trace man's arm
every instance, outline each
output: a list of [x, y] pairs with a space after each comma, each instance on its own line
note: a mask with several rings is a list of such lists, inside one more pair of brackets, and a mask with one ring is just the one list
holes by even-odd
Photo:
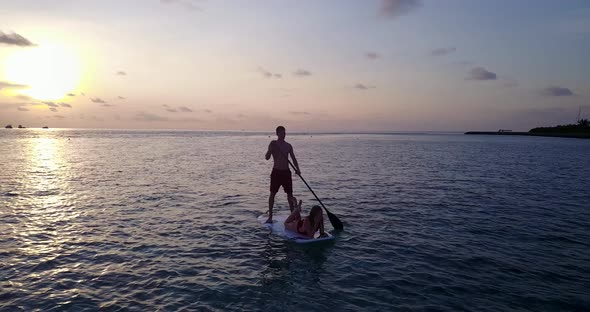
[[293, 150], [292, 145], [289, 153], [293, 161], [293, 163], [296, 169], [296, 174], [300, 175], [301, 174], [298, 163]]
[[272, 141], [271, 141], [268, 147], [267, 154], [266, 152], [265, 159], [268, 160], [269, 160], [271, 156], [272, 147], [273, 147], [274, 140]]

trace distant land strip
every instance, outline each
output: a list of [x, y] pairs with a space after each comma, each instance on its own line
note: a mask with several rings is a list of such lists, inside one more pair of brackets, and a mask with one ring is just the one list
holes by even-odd
[[531, 136], [554, 137], [577, 138], [586, 139], [590, 139], [590, 133], [539, 133], [523, 132], [501, 131], [469, 131], [464, 133], [467, 135], [510, 135]]

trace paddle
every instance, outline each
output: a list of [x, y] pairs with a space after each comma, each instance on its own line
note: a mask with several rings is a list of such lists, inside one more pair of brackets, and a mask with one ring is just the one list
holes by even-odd
[[343, 224], [336, 215], [332, 214], [325, 206], [316, 194], [305, 180], [298, 171], [296, 167], [292, 164], [287, 155], [285, 155], [277, 146], [277, 148], [279, 152], [288, 162], [290, 166], [294, 169], [296, 173], [315, 197], [321, 205], [326, 212], [333, 227], [337, 230], [343, 230]]

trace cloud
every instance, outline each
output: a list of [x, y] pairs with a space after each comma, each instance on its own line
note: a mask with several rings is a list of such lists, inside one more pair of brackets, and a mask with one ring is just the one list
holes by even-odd
[[187, 118], [174, 119], [171, 121], [178, 122], [190, 122], [188, 123], [196, 122], [200, 122], [201, 120], [197, 118], [191, 117], [189, 117]]
[[106, 101], [102, 100], [103, 99], [96, 97], [98, 98], [90, 98], [92, 102], [97, 103], [103, 103], [101, 104], [107, 103]]
[[124, 71], [119, 71], [115, 74], [121, 76], [125, 76], [128, 74]]
[[365, 55], [366, 58], [371, 60], [375, 60], [379, 58], [381, 56], [378, 53], [374, 52], [366, 52]]
[[118, 96], [118, 99], [121, 100], [125, 100], [126, 98], [122, 96]]
[[309, 71], [304, 69], [299, 69], [292, 73], [296, 76], [303, 77], [307, 76], [311, 76], [313, 74]]
[[505, 87], [510, 88], [514, 87], [518, 87], [519, 86], [519, 82], [516, 80], [512, 78], [506, 77], [502, 78], [501, 77], [502, 82], [502, 86]]
[[172, 4], [181, 6], [190, 11], [202, 11], [201, 7], [197, 5], [198, 4], [196, 3], [201, 1], [181, 0], [160, 0], [161, 3], [166, 4]]
[[490, 80], [494, 80], [498, 79], [496, 73], [491, 72], [482, 67], [475, 67], [470, 71], [468, 77], [465, 79], [470, 80], [476, 80], [481, 81]]
[[99, 106], [103, 107], [114, 107], [115, 105], [104, 103]]
[[54, 115], [53, 118], [59, 119], [63, 119], [66, 117], [62, 115]]
[[83, 96], [86, 96], [84, 92], [79, 93]]
[[436, 56], [443, 56], [456, 52], [456, 48], [455, 47], [451, 47], [449, 48], [438, 48], [431, 51], [431, 55]]
[[153, 114], [144, 112], [141, 112], [137, 113], [134, 119], [138, 121], [147, 121], [151, 122], [158, 121], [166, 121], [170, 120], [168, 118]]
[[55, 108], [60, 106], [54, 103], [55, 102], [47, 101], [42, 101], [41, 103], [45, 104], [49, 107], [53, 107]]
[[453, 65], [463, 67], [469, 66], [473, 64], [473, 62], [464, 60], [465, 61], [462, 61], [454, 62]]
[[272, 78], [273, 76], [273, 74], [271, 72], [267, 71], [262, 68], [259, 68], [258, 71], [266, 78]]
[[278, 73], [273, 73], [261, 67], [258, 67], [258, 72], [265, 78], [273, 78], [278, 79], [282, 78], [282, 74]]
[[0, 44], [12, 45], [17, 46], [23, 47], [36, 46], [36, 45], [32, 43], [32, 42], [20, 35], [13, 32], [14, 33], [5, 33], [1, 31], [0, 32]]
[[0, 110], [10, 110], [15, 109], [19, 111], [29, 111], [29, 109], [25, 107], [28, 106], [34, 105], [34, 103], [4, 103], [0, 102]]
[[28, 88], [28, 86], [20, 84], [12, 84], [14, 83], [0, 81], [0, 90], [5, 88], [8, 89], [23, 89]]
[[74, 93], [69, 93], [66, 95], [72, 97], [76, 96]]
[[574, 96], [575, 94], [568, 88], [556, 86], [550, 86], [541, 90], [541, 94], [545, 96]]
[[53, 107], [50, 107], [49, 110], [51, 110], [53, 112], [58, 112], [57, 108]]
[[360, 90], [365, 90], [377, 88], [375, 86], [371, 86], [359, 83], [358, 83], [353, 87]]
[[305, 111], [290, 111], [289, 113], [293, 115], [310, 115], [310, 113]]
[[104, 121], [104, 118], [98, 117], [95, 115], [87, 116], [83, 114], [80, 114], [79, 117], [79, 119], [84, 120], [102, 121]]
[[209, 109], [205, 109], [204, 112], [207, 113], [212, 113], [213, 111]]
[[401, 16], [406, 14], [422, 6], [422, 0], [382, 0], [381, 5], [379, 9], [379, 15], [386, 18], [393, 18]]
[[179, 112], [193, 112], [193, 110], [185, 106], [179, 106], [178, 108], [174, 108], [166, 104], [165, 104], [161, 106], [163, 106], [167, 112], [174, 112], [172, 113]]
[[26, 95], [19, 94], [14, 97], [20, 100], [26, 101], [30, 101], [34, 99]]
[[60, 103], [58, 104], [62, 107], [66, 107], [71, 108], [73, 107], [69, 104], [65, 103]]
[[161, 105], [167, 110], [165, 111], [172, 112], [177, 112], [177, 110], [173, 108], [166, 104]]

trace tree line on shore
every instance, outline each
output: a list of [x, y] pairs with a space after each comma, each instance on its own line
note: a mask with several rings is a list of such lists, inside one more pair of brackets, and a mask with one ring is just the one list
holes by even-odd
[[552, 127], [539, 127], [529, 130], [530, 133], [590, 133], [590, 121], [587, 119], [581, 119], [575, 124], [560, 125]]

